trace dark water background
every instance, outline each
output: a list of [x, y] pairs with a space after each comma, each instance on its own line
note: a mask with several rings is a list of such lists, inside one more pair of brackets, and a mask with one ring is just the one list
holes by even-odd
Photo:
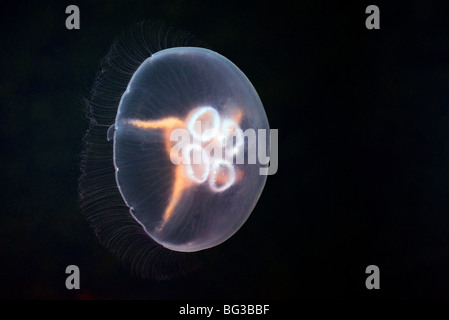
[[[344, 298], [449, 298], [449, 22], [443, 2], [415, 1], [395, 5], [377, 1], [381, 14], [381, 29], [368, 31], [365, 27], [367, 1], [341, 4], [330, 1], [261, 2], [163, 1], [126, 1], [55, 3], [39, 1], [3, 8], [1, 13], [0, 90], [1, 123], [0, 264], [0, 298], [54, 299], [109, 298], [183, 299], [202, 298], [253, 298], [257, 299]], [[114, 38], [124, 29], [145, 19], [161, 19], [173, 27], [189, 31], [213, 49], [232, 60], [251, 80], [263, 101], [271, 127], [279, 129], [279, 172], [268, 179], [264, 192], [250, 219], [234, 237], [209, 253], [214, 263], [188, 276], [168, 281], [150, 281], [131, 276], [108, 251], [101, 247], [79, 211], [77, 185], [82, 138], [88, 123], [84, 115], [84, 99], [94, 83], [95, 75]], [[372, 263], [380, 267], [382, 290], [370, 291], [365, 288], [365, 268]], [[70, 291], [65, 288], [65, 267], [71, 264], [79, 265], [81, 272], [81, 290]], [[77, 4], [81, 12], [81, 30], [67, 30], [65, 9], [68, 4]]]

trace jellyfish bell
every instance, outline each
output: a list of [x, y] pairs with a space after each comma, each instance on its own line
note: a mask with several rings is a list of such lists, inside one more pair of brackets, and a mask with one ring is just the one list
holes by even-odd
[[169, 39], [166, 29], [164, 37], [160, 37], [160, 27], [156, 38], [147, 23], [139, 26], [139, 32], [126, 33], [114, 44], [104, 63], [88, 102], [88, 115], [90, 123], [85, 139], [85, 149], [81, 165], [80, 190], [81, 208], [102, 243], [117, 255], [139, 275], [149, 278], [165, 278], [197, 268], [196, 252], [216, 246], [230, 238], [247, 221], [261, 194], [267, 178], [258, 171], [267, 164], [249, 161], [257, 148], [264, 148], [269, 154], [269, 146], [253, 146], [250, 131], [269, 130], [268, 120], [257, 92], [242, 71], [225, 57], [211, 50], [199, 47], [183, 34], [177, 33], [170, 45], [165, 40], [163, 45], [154, 39]]
[[[222, 141], [223, 132], [240, 129], [240, 124], [245, 118], [244, 129], [268, 129], [268, 124], [264, 110], [255, 90], [244, 74], [230, 61], [217, 53], [207, 49], [194, 47], [178, 47], [159, 51], [144, 61], [134, 74], [120, 102], [115, 122], [114, 145], [114, 160], [117, 184], [124, 200], [133, 211], [133, 215], [152, 239], [169, 249], [186, 252], [203, 250], [219, 244], [234, 234], [248, 218], [263, 188], [267, 176], [258, 175], [260, 164], [235, 164], [221, 157], [208, 157], [205, 147], [212, 143], [217, 148]], [[182, 150], [184, 161], [174, 165], [170, 160], [171, 151], [174, 146], [170, 138], [172, 131], [183, 128], [189, 137]], [[159, 141], [165, 151], [153, 147], [154, 143], [143, 144], [144, 136], [161, 135], [165, 136]], [[192, 151], [201, 155], [198, 164], [185, 164]], [[245, 148], [240, 148], [243, 139], [239, 134], [234, 149], [245, 153]]]

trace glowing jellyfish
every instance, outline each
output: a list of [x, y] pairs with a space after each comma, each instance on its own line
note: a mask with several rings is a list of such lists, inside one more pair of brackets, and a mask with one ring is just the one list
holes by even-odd
[[[187, 46], [165, 48], [158, 42], [151, 47], [135, 45], [149, 41], [133, 41], [134, 45], [123, 46], [119, 41], [114, 46], [96, 84], [89, 106], [91, 123], [86, 138], [86, 150], [83, 156], [80, 190], [82, 206], [89, 220], [106, 245], [120, 255], [127, 255], [129, 261], [145, 261], [143, 268], [148, 267], [148, 260], [155, 259], [155, 253], [167, 249], [178, 252], [193, 252], [213, 247], [228, 239], [243, 225], [256, 205], [267, 177], [259, 172], [269, 163], [259, 161], [257, 154], [269, 154], [269, 145], [259, 145], [257, 135], [268, 135], [269, 127], [265, 111], [256, 91], [248, 79], [231, 61], [209, 49]], [[140, 228], [136, 239], [136, 227], [129, 229], [130, 222], [117, 213], [123, 211], [124, 203]], [[134, 55], [115, 62], [124, 47], [134, 47]], [[117, 200], [117, 190], [121, 194], [122, 205]]]

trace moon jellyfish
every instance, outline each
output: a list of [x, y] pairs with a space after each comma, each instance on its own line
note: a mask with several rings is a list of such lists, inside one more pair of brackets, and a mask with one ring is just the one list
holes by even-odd
[[[269, 155], [269, 139], [257, 139], [269, 132], [269, 124], [263, 106], [253, 85], [238, 67], [225, 57], [211, 50], [196, 46], [188, 36], [168, 30], [153, 32], [145, 24], [121, 37], [112, 47], [97, 78], [88, 107], [89, 127], [85, 139], [85, 149], [81, 166], [80, 195], [82, 210], [103, 244], [119, 256], [142, 276], [164, 278], [180, 273], [192, 265], [187, 259], [195, 252], [214, 247], [227, 240], [240, 229], [252, 212], [263, 190], [266, 180], [260, 169], [267, 166], [268, 162], [258, 161], [260, 153]], [[165, 40], [173, 38], [172, 44]]]

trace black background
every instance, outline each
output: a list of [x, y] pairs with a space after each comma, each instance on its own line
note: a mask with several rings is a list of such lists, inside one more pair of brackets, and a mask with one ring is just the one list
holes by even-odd
[[[51, 2], [37, 1], [2, 8], [1, 19], [0, 83], [1, 123], [0, 298], [29, 299], [289, 299], [316, 298], [449, 298], [449, 26], [446, 7], [441, 2], [413, 1], [398, 3], [362, 1], [341, 3], [329, 1], [262, 2], [164, 1]], [[84, 98], [88, 97], [101, 61], [114, 39], [122, 30], [146, 19], [159, 19], [176, 28], [188, 31], [236, 64], [251, 80], [263, 101], [271, 128], [279, 129], [279, 171], [268, 179], [264, 192], [250, 218], [236, 235], [218, 247], [206, 251], [207, 266], [189, 275], [166, 281], [144, 280], [132, 275], [100, 244], [80, 213], [77, 189], [82, 139], [88, 124], [84, 114]], [[65, 267], [71, 263], [80, 267], [82, 289], [69, 291], [65, 287]], [[370, 4], [379, 5], [381, 15], [381, 30], [367, 30], [365, 8]], [[65, 8], [71, 4], [78, 4], [81, 14], [81, 30], [67, 30]], [[367, 290], [365, 268], [372, 264], [380, 266], [381, 290]]]

